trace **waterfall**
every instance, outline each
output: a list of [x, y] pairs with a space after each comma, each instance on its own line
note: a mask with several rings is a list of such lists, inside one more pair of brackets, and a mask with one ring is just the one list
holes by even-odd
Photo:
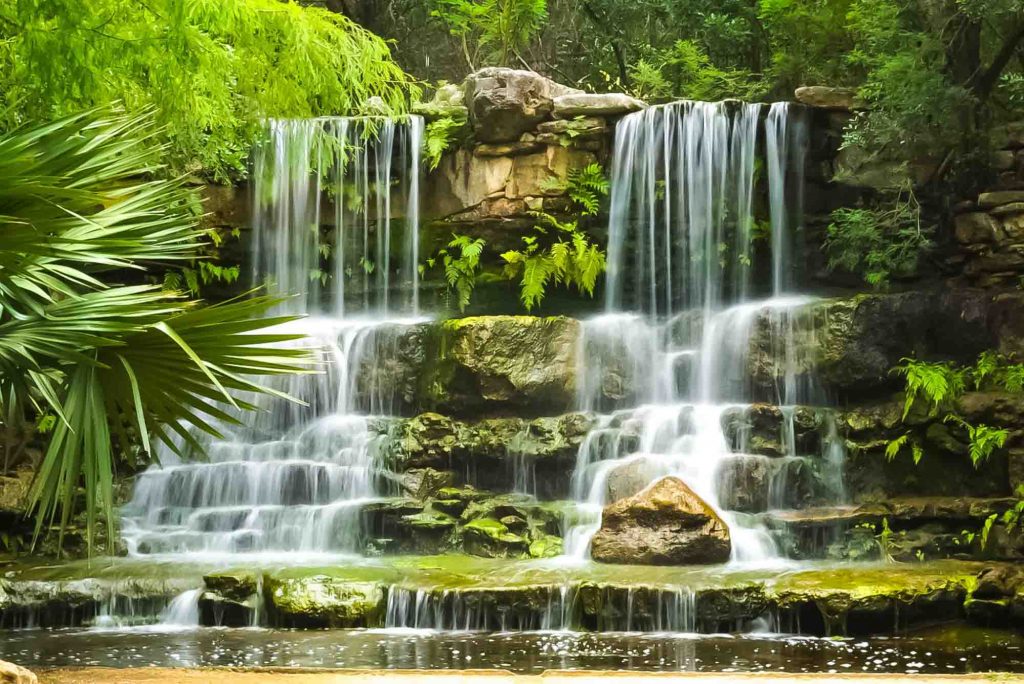
[[[243, 553], [286, 554], [359, 554], [362, 550], [361, 507], [369, 501], [395, 494], [379, 457], [381, 437], [371, 429], [372, 416], [396, 415], [402, 411], [400, 394], [384, 375], [402, 360], [401, 342], [418, 312], [419, 171], [423, 124], [421, 119], [334, 118], [268, 121], [266, 139], [255, 149], [253, 169], [253, 281], [276, 293], [294, 295], [282, 305], [287, 312], [309, 315], [286, 326], [307, 336], [300, 342], [318, 354], [320, 373], [275, 377], [270, 385], [304, 402], [298, 405], [265, 395], [251, 398], [258, 410], [238, 416], [240, 425], [209, 417], [221, 436], [181, 432], [177, 453], [161, 452], [159, 462], [140, 475], [124, 515], [122, 531], [130, 555], [216, 556]], [[206, 458], [195, 458], [198, 446]]]
[[[786, 478], [808, 455], [795, 453], [793, 405], [822, 401], [804, 355], [813, 345], [814, 326], [807, 312], [808, 297], [793, 294], [794, 246], [801, 219], [805, 131], [803, 119], [782, 102], [771, 106], [762, 130], [761, 104], [679, 102], [628, 115], [617, 125], [612, 166], [606, 314], [584, 322], [578, 408], [609, 412], [581, 445], [571, 485], [577, 505], [567, 528], [566, 555], [586, 558], [590, 539], [599, 528], [602, 507], [623, 493], [614, 491], [616, 471], [650, 482], [665, 475], [677, 475], [719, 512], [732, 531], [734, 561], [765, 562], [781, 556], [772, 538], [754, 518], [725, 506], [736, 498], [729, 485], [753, 463], [764, 465], [765, 456], [740, 452], [724, 430], [728, 417], [760, 400], [780, 406], [785, 459], [771, 467], [764, 499], [768, 507], [785, 503]], [[758, 254], [751, 245], [764, 233], [755, 229], [755, 189], [759, 139], [764, 140], [771, 239], [772, 297], [754, 300], [753, 277]]]
[[[306, 294], [291, 306], [299, 313], [320, 311], [341, 318], [351, 314], [387, 316], [418, 314], [419, 172], [424, 120], [414, 116], [405, 121], [377, 117], [363, 118], [329, 117], [330, 118], [270, 120], [268, 135], [254, 155], [253, 276], [255, 283], [267, 278], [271, 290], [285, 295]], [[334, 226], [331, 231], [321, 231], [323, 225]]]

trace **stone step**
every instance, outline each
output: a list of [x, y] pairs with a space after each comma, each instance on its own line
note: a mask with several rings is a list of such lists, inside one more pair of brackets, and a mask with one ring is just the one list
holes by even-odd
[[649, 631], [742, 632], [757, 627], [807, 635], [886, 634], [933, 623], [968, 620], [974, 602], [1000, 602], [1010, 619], [1024, 618], [1024, 575], [1013, 565], [955, 561], [897, 564], [808, 564], [798, 567], [745, 568], [731, 565], [670, 567], [587, 564], [565, 565], [447, 555], [372, 560], [316, 567], [278, 567], [253, 561], [238, 569], [176, 565], [152, 566], [128, 559], [110, 559], [53, 567], [27, 567], [8, 572], [1, 582], [0, 620], [4, 625], [69, 626], [86, 624], [103, 610], [140, 612], [139, 603], [148, 601], [154, 617], [175, 595], [199, 588], [202, 624], [251, 624], [252, 611], [263, 605], [263, 625], [303, 628], [406, 627], [501, 630], [568, 629], [587, 631]]
[[1019, 552], [1011, 540], [1001, 538], [989, 548], [981, 549], [971, 535], [976, 535], [990, 516], [999, 515], [1015, 505], [1016, 500], [1009, 497], [985, 498], [961, 497], [910, 497], [896, 498], [880, 503], [769, 512], [759, 516], [788, 556], [799, 559], [826, 558], [861, 560], [888, 556], [901, 560], [966, 556], [982, 554], [987, 557], [1016, 558]]

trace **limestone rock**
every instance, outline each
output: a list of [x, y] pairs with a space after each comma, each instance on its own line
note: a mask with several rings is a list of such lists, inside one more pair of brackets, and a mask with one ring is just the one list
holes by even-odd
[[253, 570], [236, 570], [211, 573], [203, 577], [204, 584], [207, 589], [229, 599], [236, 600], [244, 600], [257, 592], [260, 579]]
[[35, 674], [25, 668], [19, 666], [12, 663], [0, 660], [0, 684], [38, 684], [38, 679]]
[[267, 577], [264, 582], [269, 606], [276, 622], [282, 626], [297, 627], [328, 627], [343, 628], [375, 626], [382, 613], [385, 599], [383, 586], [373, 582], [355, 582], [343, 580], [324, 575], [314, 575], [306, 577]]
[[604, 93], [598, 94], [584, 93], [578, 92], [567, 94], [554, 98], [554, 117], [564, 119], [580, 116], [617, 116], [641, 110], [647, 106], [644, 102], [622, 93]]
[[519, 141], [500, 143], [482, 143], [473, 148], [473, 154], [477, 156], [488, 157], [510, 157], [539, 152], [543, 149], [545, 143], [535, 140], [529, 141]]
[[511, 532], [503, 522], [489, 518], [479, 518], [468, 522], [463, 528], [465, 552], [478, 556], [499, 558], [520, 557], [529, 553], [530, 544], [527, 539], [520, 535]]
[[955, 226], [955, 236], [958, 242], [965, 244], [992, 243], [996, 236], [996, 222], [989, 214], [982, 212], [972, 212], [957, 215], [954, 220]]
[[989, 213], [993, 216], [1007, 216], [1020, 214], [1024, 213], [1024, 201], [1020, 201], [1002, 205], [994, 208]]
[[835, 109], [848, 110], [854, 107], [855, 90], [847, 88], [820, 86], [805, 86], [795, 89], [795, 99], [802, 104], [829, 109]]
[[1024, 202], [1024, 190], [1008, 191], [998, 191], [981, 193], [978, 198], [978, 206], [982, 208], [992, 208], [1007, 204], [1018, 202]]
[[575, 399], [577, 357], [581, 327], [578, 321], [564, 317], [488, 316], [446, 321], [442, 326], [444, 358], [432, 383], [437, 403], [457, 413], [476, 413], [500, 407], [537, 412], [566, 410]]
[[465, 99], [477, 141], [487, 143], [512, 142], [550, 116], [554, 107], [553, 100], [558, 97], [579, 91], [561, 85], [534, 72], [500, 67], [482, 69], [469, 75], [465, 82]]
[[665, 474], [664, 468], [648, 457], [638, 457], [630, 460], [614, 468], [607, 476], [606, 493], [606, 501], [613, 503], [622, 499], [633, 496], [645, 488], [656, 479]]
[[404, 493], [414, 498], [423, 499], [433, 495], [440, 489], [454, 485], [454, 474], [450, 471], [431, 468], [419, 468], [406, 471], [399, 477], [400, 485]]
[[593, 559], [600, 562], [657, 565], [677, 565], [727, 562], [731, 552], [731, 542], [729, 530], [714, 510], [677, 477], [664, 477], [635, 495], [607, 506], [603, 513], [601, 528], [592, 540], [591, 553]]
[[505, 191], [508, 198], [518, 198], [548, 195], [562, 194], [562, 190], [558, 187], [560, 182], [564, 182], [571, 170], [582, 168], [595, 161], [594, 155], [586, 151], [559, 146], [547, 146], [544, 151], [540, 153], [514, 157], [508, 184]]
[[994, 336], [989, 327], [990, 298], [973, 293], [908, 292], [888, 295], [862, 295], [851, 299], [833, 300], [814, 305], [818, 310], [815, 315], [822, 317], [814, 353], [818, 356], [816, 363], [820, 378], [827, 387], [840, 391], [862, 391], [900, 385], [898, 379], [889, 372], [902, 357], [940, 352], [945, 356], [966, 362], [973, 360], [981, 351], [995, 346]]

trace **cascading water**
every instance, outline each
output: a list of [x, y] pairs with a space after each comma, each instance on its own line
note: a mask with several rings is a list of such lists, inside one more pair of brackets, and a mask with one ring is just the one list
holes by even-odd
[[273, 409], [248, 414], [243, 425], [222, 425], [223, 440], [197, 435], [209, 458], [200, 462], [163, 453], [160, 464], [141, 474], [124, 518], [123, 533], [130, 555], [171, 555], [188, 558], [254, 553], [269, 554], [352, 554], [361, 552], [360, 506], [390, 493], [376, 456], [381, 438], [369, 429], [370, 415], [393, 415], [397, 405], [389, 390], [375, 386], [373, 368], [400, 354], [396, 346], [404, 318], [418, 316], [419, 166], [423, 121], [415, 116], [407, 120], [334, 118], [270, 121], [267, 139], [254, 156], [254, 280], [267, 282], [270, 291], [293, 296], [281, 305], [286, 312], [310, 315], [286, 326], [301, 333], [320, 356], [322, 373], [285, 377], [276, 388], [304, 401], [304, 405], [274, 400]]
[[[751, 299], [756, 256], [752, 247], [763, 234], [754, 218], [759, 132], [762, 126], [761, 104], [681, 102], [657, 107], [624, 117], [616, 129], [611, 185], [606, 314], [584, 323], [579, 409], [609, 412], [581, 445], [571, 486], [578, 505], [566, 537], [566, 555], [585, 558], [604, 505], [618, 496], [613, 479], [618, 472], [649, 482], [668, 474], [677, 475], [720, 513], [732, 532], [733, 561], [765, 562], [781, 556], [770, 534], [751, 516], [734, 511], [736, 476], [766, 457], [742, 452], [743, 445], [727, 434], [726, 425], [757, 400], [781, 406], [783, 455], [768, 480], [765, 507], [784, 505], [788, 463], [812, 459], [810, 455], [797, 454], [792, 425], [795, 404], [821, 403], [800, 352], [815, 329], [805, 313], [808, 298], [792, 294], [794, 279], [793, 247], [802, 212], [802, 178], [806, 140], [803, 121], [784, 102], [770, 106], [764, 138], [770, 215], [772, 290], [768, 299]], [[831, 462], [837, 459], [835, 438], [829, 445]]]

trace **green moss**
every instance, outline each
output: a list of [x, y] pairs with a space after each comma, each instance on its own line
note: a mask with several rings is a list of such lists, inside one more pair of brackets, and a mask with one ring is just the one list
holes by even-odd
[[553, 535], [546, 535], [530, 543], [529, 550], [529, 554], [531, 558], [547, 558], [559, 556], [563, 553], [563, 542], [561, 538]]
[[426, 530], [442, 530], [454, 528], [457, 521], [452, 516], [440, 511], [435, 511], [431, 510], [411, 515], [402, 516], [401, 520], [403, 524], [415, 529]]

